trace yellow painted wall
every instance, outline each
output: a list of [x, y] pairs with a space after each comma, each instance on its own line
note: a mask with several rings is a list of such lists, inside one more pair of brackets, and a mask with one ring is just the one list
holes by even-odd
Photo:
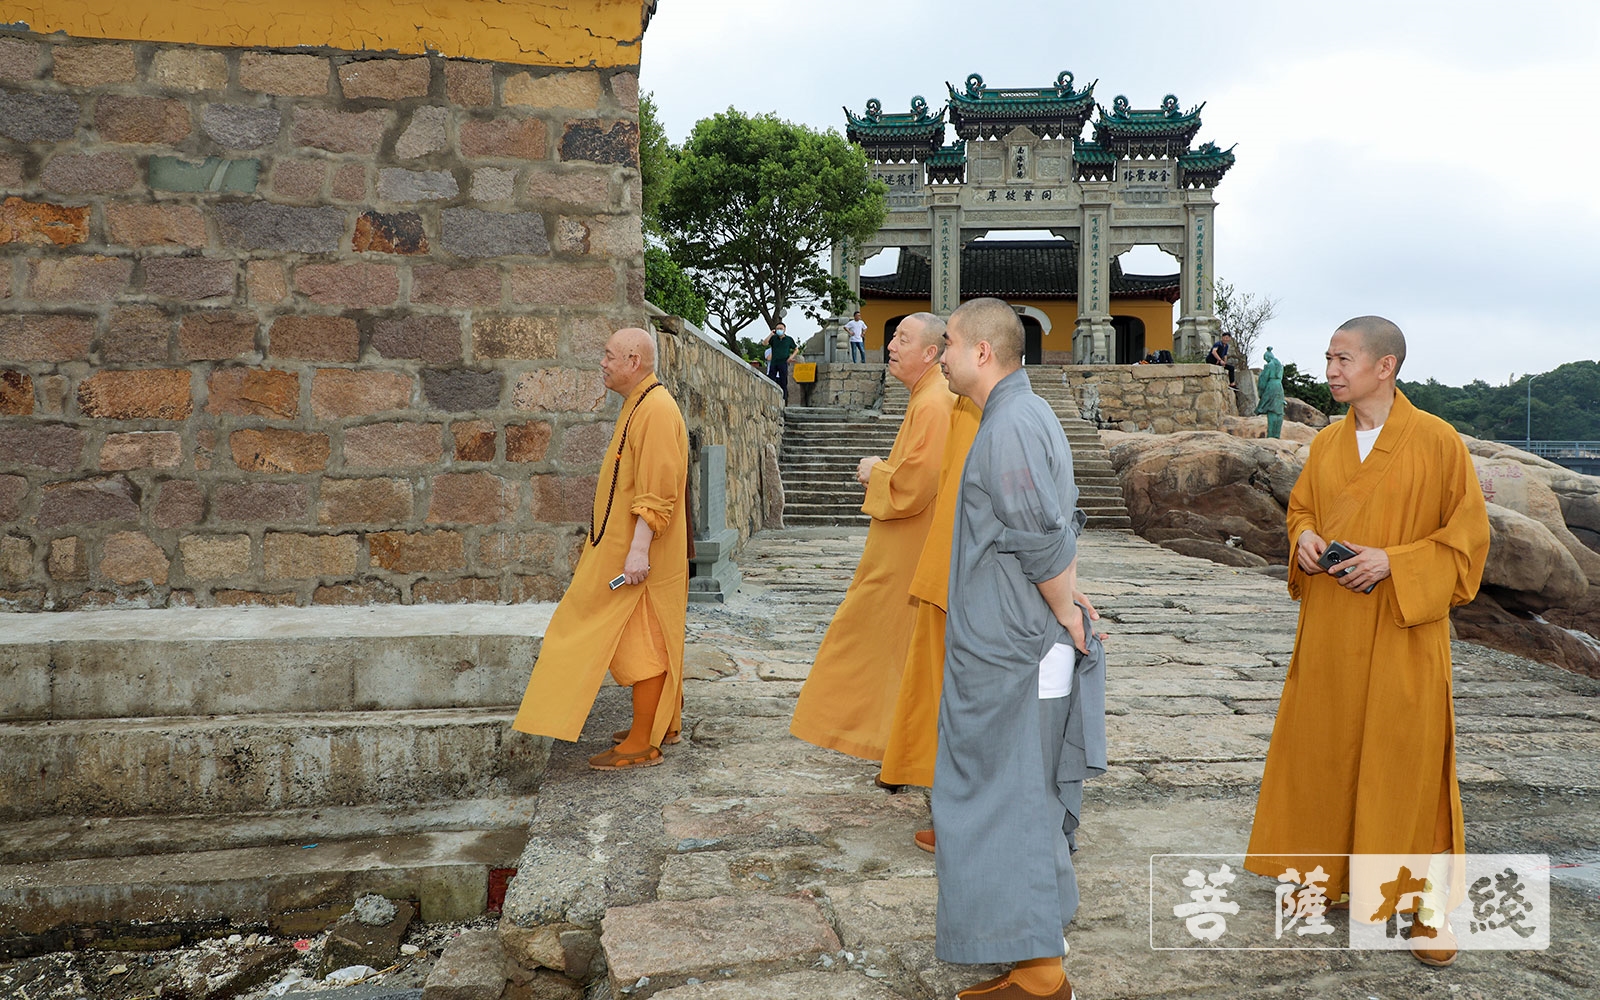
[[[1161, 299], [1119, 299], [1112, 299], [1111, 315], [1137, 317], [1145, 323], [1145, 351], [1149, 352], [1173, 347], [1173, 305]], [[867, 299], [861, 306], [862, 318], [868, 325], [865, 340], [869, 361], [881, 358], [885, 326], [891, 318], [929, 309], [929, 300], [891, 299]], [[1031, 306], [1051, 318], [1051, 328], [1042, 339], [1042, 351], [1071, 353], [1072, 332], [1077, 316], [1077, 302], [1073, 300], [1043, 300], [1019, 299], [1010, 301], [1013, 306]]]
[[29, 30], [43, 34], [61, 31], [71, 36], [236, 47], [329, 47], [347, 50], [392, 50], [404, 53], [437, 51], [447, 56], [542, 66], [579, 67], [637, 66], [640, 61], [643, 0], [270, 0], [253, 4], [230, 0], [0, 0], [0, 23], [25, 24]]

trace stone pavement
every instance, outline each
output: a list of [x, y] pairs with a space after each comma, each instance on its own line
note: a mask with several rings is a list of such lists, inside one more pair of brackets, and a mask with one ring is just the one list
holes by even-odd
[[[605, 688], [581, 743], [555, 745], [526, 854], [507, 900], [502, 935], [517, 956], [586, 979], [609, 967], [589, 998], [652, 995], [670, 1000], [941, 997], [992, 972], [933, 959], [935, 887], [932, 857], [912, 847], [911, 832], [929, 823], [925, 791], [888, 795], [872, 786], [875, 765], [801, 743], [786, 733], [793, 701], [861, 550], [864, 529], [818, 528], [761, 533], [740, 558], [746, 586], [726, 606], [690, 606], [685, 737], [660, 766], [632, 774], [600, 774], [583, 764], [628, 717], [623, 690]], [[1451, 969], [1427, 970], [1404, 953], [1293, 950], [1159, 951], [1152, 948], [1151, 854], [1237, 854], [1246, 844], [1259, 776], [1294, 635], [1296, 607], [1275, 578], [1174, 554], [1125, 533], [1089, 532], [1082, 548], [1082, 579], [1106, 618], [1110, 771], [1087, 786], [1077, 862], [1084, 904], [1070, 929], [1068, 969], [1081, 1000], [1168, 995], [1248, 997], [1589, 997], [1600, 978], [1600, 863], [1594, 795], [1600, 788], [1600, 682], [1460, 642], [1455, 647], [1460, 766], [1469, 852], [1548, 853], [1553, 870], [1551, 948], [1541, 952], [1465, 952]], [[1271, 882], [1241, 873], [1234, 897], [1271, 908]], [[1174, 918], [1157, 913], [1158, 936], [1169, 940]]]

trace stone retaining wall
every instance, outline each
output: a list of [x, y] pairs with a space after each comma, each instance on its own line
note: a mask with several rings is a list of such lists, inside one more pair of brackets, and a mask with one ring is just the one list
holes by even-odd
[[[1206, 364], [1182, 364], [1174, 365], [1067, 365], [1061, 367], [1085, 418], [1103, 429], [1168, 433], [1185, 430], [1221, 429], [1223, 417], [1237, 415], [1235, 395], [1229, 387], [1224, 369]], [[1098, 410], [1094, 406], [1097, 392]]]
[[781, 490], [781, 482], [763, 482], [763, 476], [774, 475], [782, 428], [782, 402], [777, 385], [727, 348], [714, 336], [705, 333], [678, 317], [657, 315], [654, 322], [658, 331], [658, 376], [672, 393], [684, 415], [690, 438], [691, 465], [689, 483], [698, 483], [699, 448], [706, 445], [725, 445], [727, 467], [726, 524], [739, 531], [741, 544], [763, 527], [767, 496]]
[[279, 51], [97, 41], [0, 31], [0, 587], [0, 608], [555, 600], [568, 580], [617, 402], [602, 387], [597, 360], [612, 329], [643, 323], [636, 66], [575, 71], [424, 56], [394, 58], [330, 49]]

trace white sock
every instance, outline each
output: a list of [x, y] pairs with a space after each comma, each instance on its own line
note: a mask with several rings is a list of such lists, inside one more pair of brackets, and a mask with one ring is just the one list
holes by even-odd
[[1422, 894], [1417, 917], [1423, 924], [1436, 930], [1442, 928], [1446, 922], [1449, 893], [1452, 856], [1451, 852], [1441, 852], [1431, 856], [1427, 876], [1427, 885]]

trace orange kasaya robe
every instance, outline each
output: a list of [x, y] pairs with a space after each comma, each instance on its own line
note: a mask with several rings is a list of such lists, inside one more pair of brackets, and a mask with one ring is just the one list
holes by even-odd
[[1269, 747], [1245, 868], [1274, 878], [1292, 867], [1303, 874], [1320, 864], [1328, 875], [1326, 891], [1331, 900], [1349, 889], [1347, 854], [1425, 855], [1465, 850], [1454, 750], [1449, 609], [1472, 600], [1478, 589], [1490, 540], [1484, 500], [1470, 458], [1457, 432], [1442, 420], [1418, 410], [1399, 392], [1367, 461], [1360, 461], [1352, 416], [1332, 424], [1314, 438], [1306, 465], [1291, 494], [1287, 519], [1291, 553], [1305, 528], [1331, 541], [1384, 547], [1392, 573], [1369, 594], [1344, 589], [1328, 574], [1307, 575], [1290, 559], [1288, 589], [1302, 603], [1294, 650]]
[[932, 519], [945, 441], [955, 400], [938, 365], [932, 367], [912, 387], [907, 410], [888, 458], [872, 467], [862, 508], [872, 519], [864, 549], [852, 582], [825, 635], [800, 694], [791, 724], [791, 734], [808, 742], [869, 760], [882, 759], [916, 609], [908, 589]]
[[937, 721], [943, 679], [949, 576], [953, 527], [962, 470], [980, 422], [981, 410], [969, 398], [959, 396], [950, 417], [933, 519], [909, 590], [917, 602], [916, 615], [883, 761], [881, 779], [889, 783], [932, 787], [937, 747]]
[[[679, 727], [688, 579], [687, 520], [683, 506], [687, 495], [688, 441], [682, 413], [664, 385], [645, 394], [658, 379], [648, 375], [624, 400], [597, 483], [593, 512], [594, 533], [606, 524], [597, 546], [586, 539], [574, 576], [550, 622], [513, 727], [521, 732], [577, 741], [608, 668], [621, 684], [631, 684], [665, 671], [667, 675], [654, 721], [651, 744], [659, 745], [665, 731]], [[644, 519], [654, 534], [649, 553], [650, 572], [642, 585], [623, 585], [612, 591], [608, 582], [621, 573], [633, 538], [636, 517]]]

